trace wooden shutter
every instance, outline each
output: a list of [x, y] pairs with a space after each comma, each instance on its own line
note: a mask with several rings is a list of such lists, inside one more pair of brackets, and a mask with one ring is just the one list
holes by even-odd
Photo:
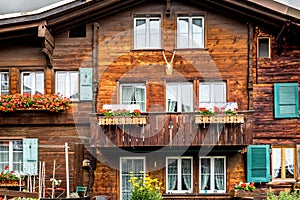
[[247, 149], [247, 182], [269, 182], [270, 180], [270, 149], [269, 145], [249, 145]]
[[298, 83], [275, 83], [274, 86], [274, 104], [275, 118], [298, 118], [299, 116], [298, 93]]
[[80, 100], [85, 101], [89, 101], [93, 100], [92, 80], [93, 69], [91, 68], [80, 68]]
[[28, 174], [33, 175], [37, 175], [38, 169], [38, 139], [36, 138], [24, 138], [23, 141], [23, 171], [25, 174], [26, 175]]

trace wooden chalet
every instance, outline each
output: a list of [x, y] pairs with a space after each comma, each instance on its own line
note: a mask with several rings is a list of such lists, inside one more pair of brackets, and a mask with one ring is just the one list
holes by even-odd
[[[74, 192], [77, 185], [86, 185], [90, 195], [114, 199], [129, 200], [130, 186], [128, 182], [132, 171], [135, 175], [147, 173], [163, 182], [163, 199], [231, 199], [230, 191], [234, 189], [233, 183], [254, 182], [259, 192], [263, 195], [272, 187], [280, 190], [292, 188], [293, 184], [300, 179], [299, 154], [299, 85], [300, 51], [300, 10], [273, 1], [243, 0], [202, 0], [165, 0], [69, 0], [27, 13], [15, 13], [0, 16], [0, 52], [1, 94], [59, 94], [72, 99], [70, 110], [54, 113], [44, 111], [20, 109], [13, 112], [0, 112], [0, 152], [12, 156], [7, 160], [0, 160], [0, 166], [8, 164], [11, 169], [15, 169], [13, 155], [15, 143], [23, 145], [34, 140], [39, 146], [34, 158], [27, 158], [27, 150], [23, 147], [21, 163], [25, 169], [28, 161], [45, 161], [47, 178], [51, 179], [53, 159], [61, 165], [57, 172], [57, 177], [64, 180], [66, 171], [64, 144], [69, 143], [70, 190]], [[84, 159], [92, 162], [83, 166]]]

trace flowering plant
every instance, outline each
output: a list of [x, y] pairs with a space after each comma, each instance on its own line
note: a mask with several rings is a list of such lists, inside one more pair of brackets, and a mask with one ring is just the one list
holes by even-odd
[[55, 95], [48, 95], [36, 94], [32, 96], [28, 95], [15, 94], [13, 95], [1, 95], [0, 100], [0, 111], [5, 112], [13, 112], [16, 110], [45, 110], [53, 112], [57, 112], [68, 109], [71, 102], [70, 98], [63, 97], [59, 95], [53, 94]]
[[59, 187], [61, 185], [62, 181], [63, 180], [59, 180], [51, 178], [50, 181], [52, 182], [52, 186], [55, 187]]
[[253, 182], [249, 183], [240, 182], [239, 184], [234, 183], [234, 189], [241, 190], [249, 191], [253, 191], [255, 190], [255, 186]]
[[204, 107], [200, 107], [198, 110], [201, 116], [202, 115], [212, 115], [210, 116], [219, 114], [230, 115], [236, 115], [237, 113], [237, 112], [230, 109], [226, 110], [224, 109], [226, 108], [219, 108], [215, 106], [214, 105], [213, 111]]
[[108, 110], [102, 110], [99, 112], [105, 116], [139, 116], [141, 115], [141, 111], [139, 110], [133, 110], [132, 112], [128, 110], [125, 109], [121, 110], [114, 110], [116, 111]]
[[139, 200], [143, 199], [152, 200], [162, 200], [162, 190], [163, 188], [161, 187], [162, 183], [156, 178], [153, 179], [148, 176], [150, 175], [146, 174], [145, 178], [143, 175], [143, 172], [139, 172], [141, 173], [139, 177], [139, 178], [134, 176], [132, 172], [130, 172], [130, 178], [129, 182], [131, 185], [131, 193], [130, 200]]
[[13, 171], [9, 171], [9, 167], [7, 165], [6, 167], [5, 165], [4, 170], [3, 172], [0, 172], [0, 180], [21, 180], [19, 179], [23, 180], [24, 179], [24, 175], [20, 174], [22, 173], [17, 173]]

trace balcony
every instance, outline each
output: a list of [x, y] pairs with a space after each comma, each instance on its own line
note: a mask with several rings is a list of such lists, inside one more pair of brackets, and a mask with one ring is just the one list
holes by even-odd
[[159, 147], [164, 146], [189, 146], [212, 145], [222, 145], [226, 146], [237, 145], [250, 145], [252, 138], [252, 114], [247, 112], [242, 114], [234, 115], [202, 116], [198, 113], [147, 113], [137, 117], [122, 117], [118, 116], [110, 117], [95, 115], [91, 117], [91, 135], [94, 147], [123, 147], [146, 146], [155, 146]]

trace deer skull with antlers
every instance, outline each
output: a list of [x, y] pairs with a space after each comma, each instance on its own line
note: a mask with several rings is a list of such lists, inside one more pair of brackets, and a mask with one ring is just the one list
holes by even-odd
[[174, 51], [170, 62], [168, 62], [167, 57], [166, 59], [165, 53], [166, 52], [162, 51], [163, 56], [166, 63], [166, 74], [168, 75], [172, 75], [173, 66], [173, 62], [175, 55], [176, 51]]

